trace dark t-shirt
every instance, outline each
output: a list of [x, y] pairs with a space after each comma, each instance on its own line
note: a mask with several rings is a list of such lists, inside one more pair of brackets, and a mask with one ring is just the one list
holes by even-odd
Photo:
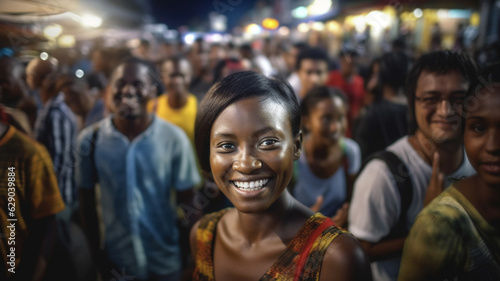
[[408, 123], [407, 118], [407, 106], [405, 105], [395, 103], [382, 99], [383, 100], [376, 101], [370, 106], [366, 110], [365, 114], [361, 115], [357, 121], [354, 131], [354, 139], [359, 144], [361, 151], [363, 161], [368, 156], [377, 151], [384, 149], [397, 140], [407, 134]]

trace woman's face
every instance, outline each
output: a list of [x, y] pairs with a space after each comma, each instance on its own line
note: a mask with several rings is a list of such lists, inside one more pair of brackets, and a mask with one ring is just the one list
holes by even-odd
[[300, 157], [301, 136], [293, 136], [290, 118], [288, 113], [282, 105], [270, 99], [262, 99], [262, 97], [251, 97], [239, 101], [229, 106], [218, 116], [213, 125], [210, 138], [210, 164], [213, 177], [220, 189], [240, 212], [249, 213], [262, 212], [268, 209], [280, 196], [289, 183], [293, 172], [293, 161]]
[[500, 187], [500, 91], [500, 87], [485, 87], [472, 98], [477, 102], [478, 107], [467, 111], [464, 135], [464, 145], [470, 162], [478, 174], [487, 185]]
[[304, 118], [304, 124], [312, 138], [319, 143], [327, 145], [335, 144], [345, 133], [346, 125], [347, 127], [346, 111], [344, 103], [338, 96], [333, 98], [326, 98], [316, 103], [313, 107], [308, 117]]

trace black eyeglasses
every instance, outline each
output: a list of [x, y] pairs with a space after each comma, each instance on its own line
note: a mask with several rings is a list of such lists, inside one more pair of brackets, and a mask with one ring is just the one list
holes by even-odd
[[452, 106], [460, 106], [464, 103], [465, 95], [455, 95], [453, 96], [447, 97], [437, 96], [433, 96], [415, 97], [415, 100], [421, 103], [423, 106], [428, 107], [434, 107], [441, 103], [443, 100], [447, 100]]

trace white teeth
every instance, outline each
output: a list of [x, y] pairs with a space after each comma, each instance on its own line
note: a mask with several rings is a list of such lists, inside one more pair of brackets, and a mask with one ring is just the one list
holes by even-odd
[[266, 183], [267, 185], [268, 179], [264, 179], [266, 180], [260, 180], [249, 182], [233, 181], [234, 185], [238, 187], [240, 189], [242, 189], [246, 191], [251, 191], [258, 190], [263, 188]]

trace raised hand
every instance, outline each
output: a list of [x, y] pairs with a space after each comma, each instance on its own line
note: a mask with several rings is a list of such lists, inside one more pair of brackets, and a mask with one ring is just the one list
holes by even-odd
[[321, 207], [323, 203], [324, 199], [322, 195], [318, 196], [316, 201], [314, 205], [310, 206], [310, 209], [315, 212], [318, 212]]
[[341, 208], [338, 209], [335, 215], [331, 218], [337, 226], [341, 227], [345, 227], [347, 224], [348, 213], [349, 207], [349, 203], [344, 203]]
[[433, 168], [432, 173], [428, 187], [425, 195], [423, 207], [424, 207], [440, 194], [444, 189], [444, 176], [439, 167], [439, 154], [435, 151], [433, 158]]

